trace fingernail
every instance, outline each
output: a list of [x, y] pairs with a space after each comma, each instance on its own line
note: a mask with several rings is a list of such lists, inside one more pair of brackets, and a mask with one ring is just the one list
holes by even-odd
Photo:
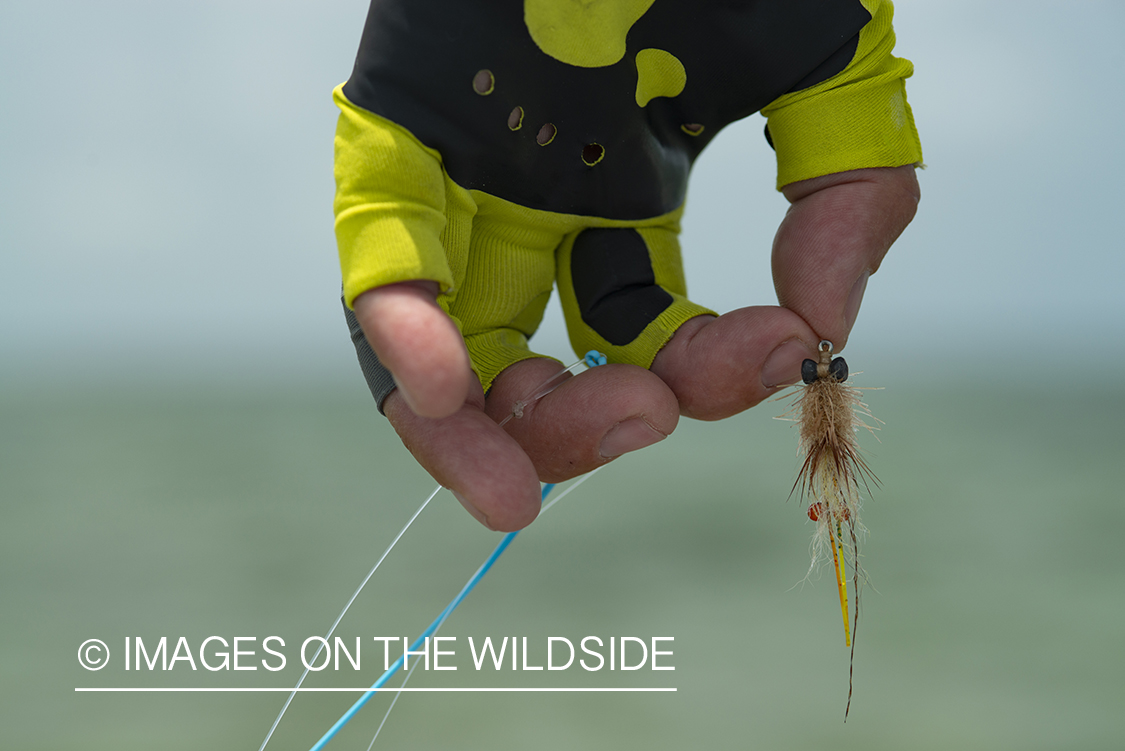
[[870, 272], [865, 271], [855, 283], [850, 291], [845, 310], [845, 326], [849, 332], [856, 320], [866, 287]]
[[600, 446], [600, 454], [606, 458], [613, 458], [648, 446], [663, 440], [667, 436], [652, 428], [647, 422], [640, 418], [632, 418], [619, 423], [609, 430], [603, 439]]
[[815, 358], [815, 353], [798, 340], [792, 339], [781, 344], [767, 357], [761, 372], [761, 381], [764, 387], [773, 388], [793, 383], [800, 379], [800, 371], [802, 360], [809, 358]]

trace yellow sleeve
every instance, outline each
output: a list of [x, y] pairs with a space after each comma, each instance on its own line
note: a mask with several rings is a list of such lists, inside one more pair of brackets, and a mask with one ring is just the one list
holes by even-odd
[[440, 237], [446, 223], [445, 212], [446, 193], [440, 156], [417, 141], [407, 130], [350, 103], [338, 86], [332, 95], [341, 112], [334, 141], [334, 171], [337, 188], [334, 204], [335, 228], [344, 289], [344, 299], [349, 308], [360, 293], [377, 286], [416, 279], [437, 281], [444, 292], [453, 286], [453, 278]]
[[892, 26], [893, 6], [889, 0], [861, 0], [873, 18], [861, 31], [853, 61], [840, 73], [813, 87], [784, 95], [762, 109], [776, 153], [778, 166], [777, 189], [797, 181], [853, 169], [877, 167], [894, 167], [922, 162], [921, 145], [905, 92], [904, 80], [914, 72], [912, 62], [892, 56], [895, 38]]

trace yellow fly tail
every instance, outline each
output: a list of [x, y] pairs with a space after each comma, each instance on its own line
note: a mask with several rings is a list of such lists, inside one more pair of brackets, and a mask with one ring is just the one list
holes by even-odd
[[850, 647], [851, 643], [846, 575], [842, 548], [838, 541], [837, 533], [833, 535], [830, 524], [829, 528], [831, 537], [830, 542], [832, 550], [834, 568], [837, 584], [845, 635], [845, 646]]

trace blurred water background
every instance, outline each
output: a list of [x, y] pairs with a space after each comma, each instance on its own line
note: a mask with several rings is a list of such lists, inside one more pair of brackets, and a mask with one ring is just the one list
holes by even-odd
[[[609, 466], [525, 532], [442, 632], [467, 637], [674, 636], [674, 672], [478, 674], [462, 653], [457, 673], [415, 673], [412, 686], [676, 686], [675, 694], [408, 694], [398, 703], [377, 748], [849, 748], [1117, 749], [1125, 735], [1125, 558], [1120, 471], [1125, 326], [1120, 75], [1125, 14], [1118, 3], [904, 2], [896, 8], [900, 51], [918, 66], [908, 88], [926, 149], [922, 210], [869, 287], [848, 357], [885, 427], [864, 445], [883, 485], [866, 503], [868, 586], [859, 627], [852, 717], [842, 725], [848, 665], [831, 574], [802, 586], [811, 526], [789, 493], [796, 468], [795, 437], [774, 402], [717, 425], [684, 421], [672, 439]], [[432, 486], [370, 403], [340, 321], [331, 219], [331, 87], [347, 77], [366, 9], [362, 0], [327, 3], [198, 2], [183, 6], [130, 2], [9, 4], [0, 10], [0, 709], [0, 746], [23, 749], [257, 748], [284, 698], [278, 694], [75, 694], [75, 686], [287, 686], [296, 680], [295, 641], [324, 630], [383, 548]], [[755, 117], [719, 137], [694, 170], [683, 244], [692, 296], [720, 310], [772, 300], [767, 249], [785, 203], [773, 190], [772, 157]], [[341, 635], [366, 639], [363, 671], [316, 675], [311, 685], [362, 685], [378, 677], [370, 636], [416, 634], [440, 610], [499, 539], [440, 494], [341, 626]], [[282, 673], [124, 672], [123, 637], [184, 637], [194, 646], [209, 636], [284, 636], [291, 663]], [[307, 749], [352, 700], [347, 694], [309, 694], [299, 697], [269, 748]], [[335, 745], [365, 748], [390, 697], [379, 697]], [[108, 669], [87, 673], [74, 660], [80, 642], [97, 637], [114, 653]], [[534, 345], [570, 360], [555, 305]]]
[[[719, 424], [685, 423], [670, 440], [605, 468], [524, 532], [442, 631], [458, 638], [457, 672], [415, 672], [413, 686], [675, 686], [676, 694], [407, 694], [379, 740], [384, 748], [857, 748], [1110, 749], [1120, 742], [1125, 604], [1120, 575], [1119, 421], [1125, 393], [1011, 388], [917, 387], [905, 384], [870, 394], [870, 403], [886, 424], [869, 455], [884, 484], [867, 504], [865, 562], [873, 583], [863, 594], [851, 719], [843, 726], [848, 663], [831, 572], [801, 587], [811, 529], [798, 502], [786, 500], [797, 464], [790, 425], [770, 419], [770, 406]], [[74, 694], [74, 686], [286, 686], [298, 677], [296, 647], [304, 637], [323, 632], [370, 565], [432, 485], [355, 388], [340, 393], [306, 388], [262, 394], [109, 392], [3, 404], [5, 498], [0, 557], [4, 583], [2, 725], [10, 748], [256, 748], [284, 698], [277, 694]], [[369, 637], [415, 635], [439, 612], [497, 541], [443, 492], [408, 534], [339, 629], [349, 645], [363, 637], [364, 669], [314, 675], [309, 686], [367, 686], [381, 673], [381, 652]], [[528, 673], [472, 669], [464, 639], [526, 635], [540, 659], [548, 636], [674, 636], [674, 671]], [[168, 673], [123, 671], [123, 637], [186, 637], [194, 650], [210, 635], [285, 637], [290, 665], [280, 673], [191, 672], [184, 662]], [[351, 695], [302, 694], [270, 747], [306, 749], [353, 700]], [[336, 744], [364, 749], [390, 697], [379, 697]], [[108, 669], [90, 674], [76, 664], [75, 649], [92, 636], [104, 639], [114, 657]]]

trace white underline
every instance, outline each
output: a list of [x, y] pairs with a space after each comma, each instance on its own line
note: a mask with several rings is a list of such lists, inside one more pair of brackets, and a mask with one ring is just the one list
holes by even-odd
[[609, 692], [675, 692], [679, 689], [674, 687], [642, 688], [626, 688], [526, 687], [492, 687], [402, 688], [386, 687], [374, 689], [368, 687], [354, 688], [330, 687], [302, 687], [295, 689], [291, 687], [223, 687], [213, 688], [191, 687], [76, 687], [74, 692], [119, 692], [123, 693], [138, 692], [266, 692], [338, 692], [365, 693], [370, 691], [394, 693], [411, 692]]

